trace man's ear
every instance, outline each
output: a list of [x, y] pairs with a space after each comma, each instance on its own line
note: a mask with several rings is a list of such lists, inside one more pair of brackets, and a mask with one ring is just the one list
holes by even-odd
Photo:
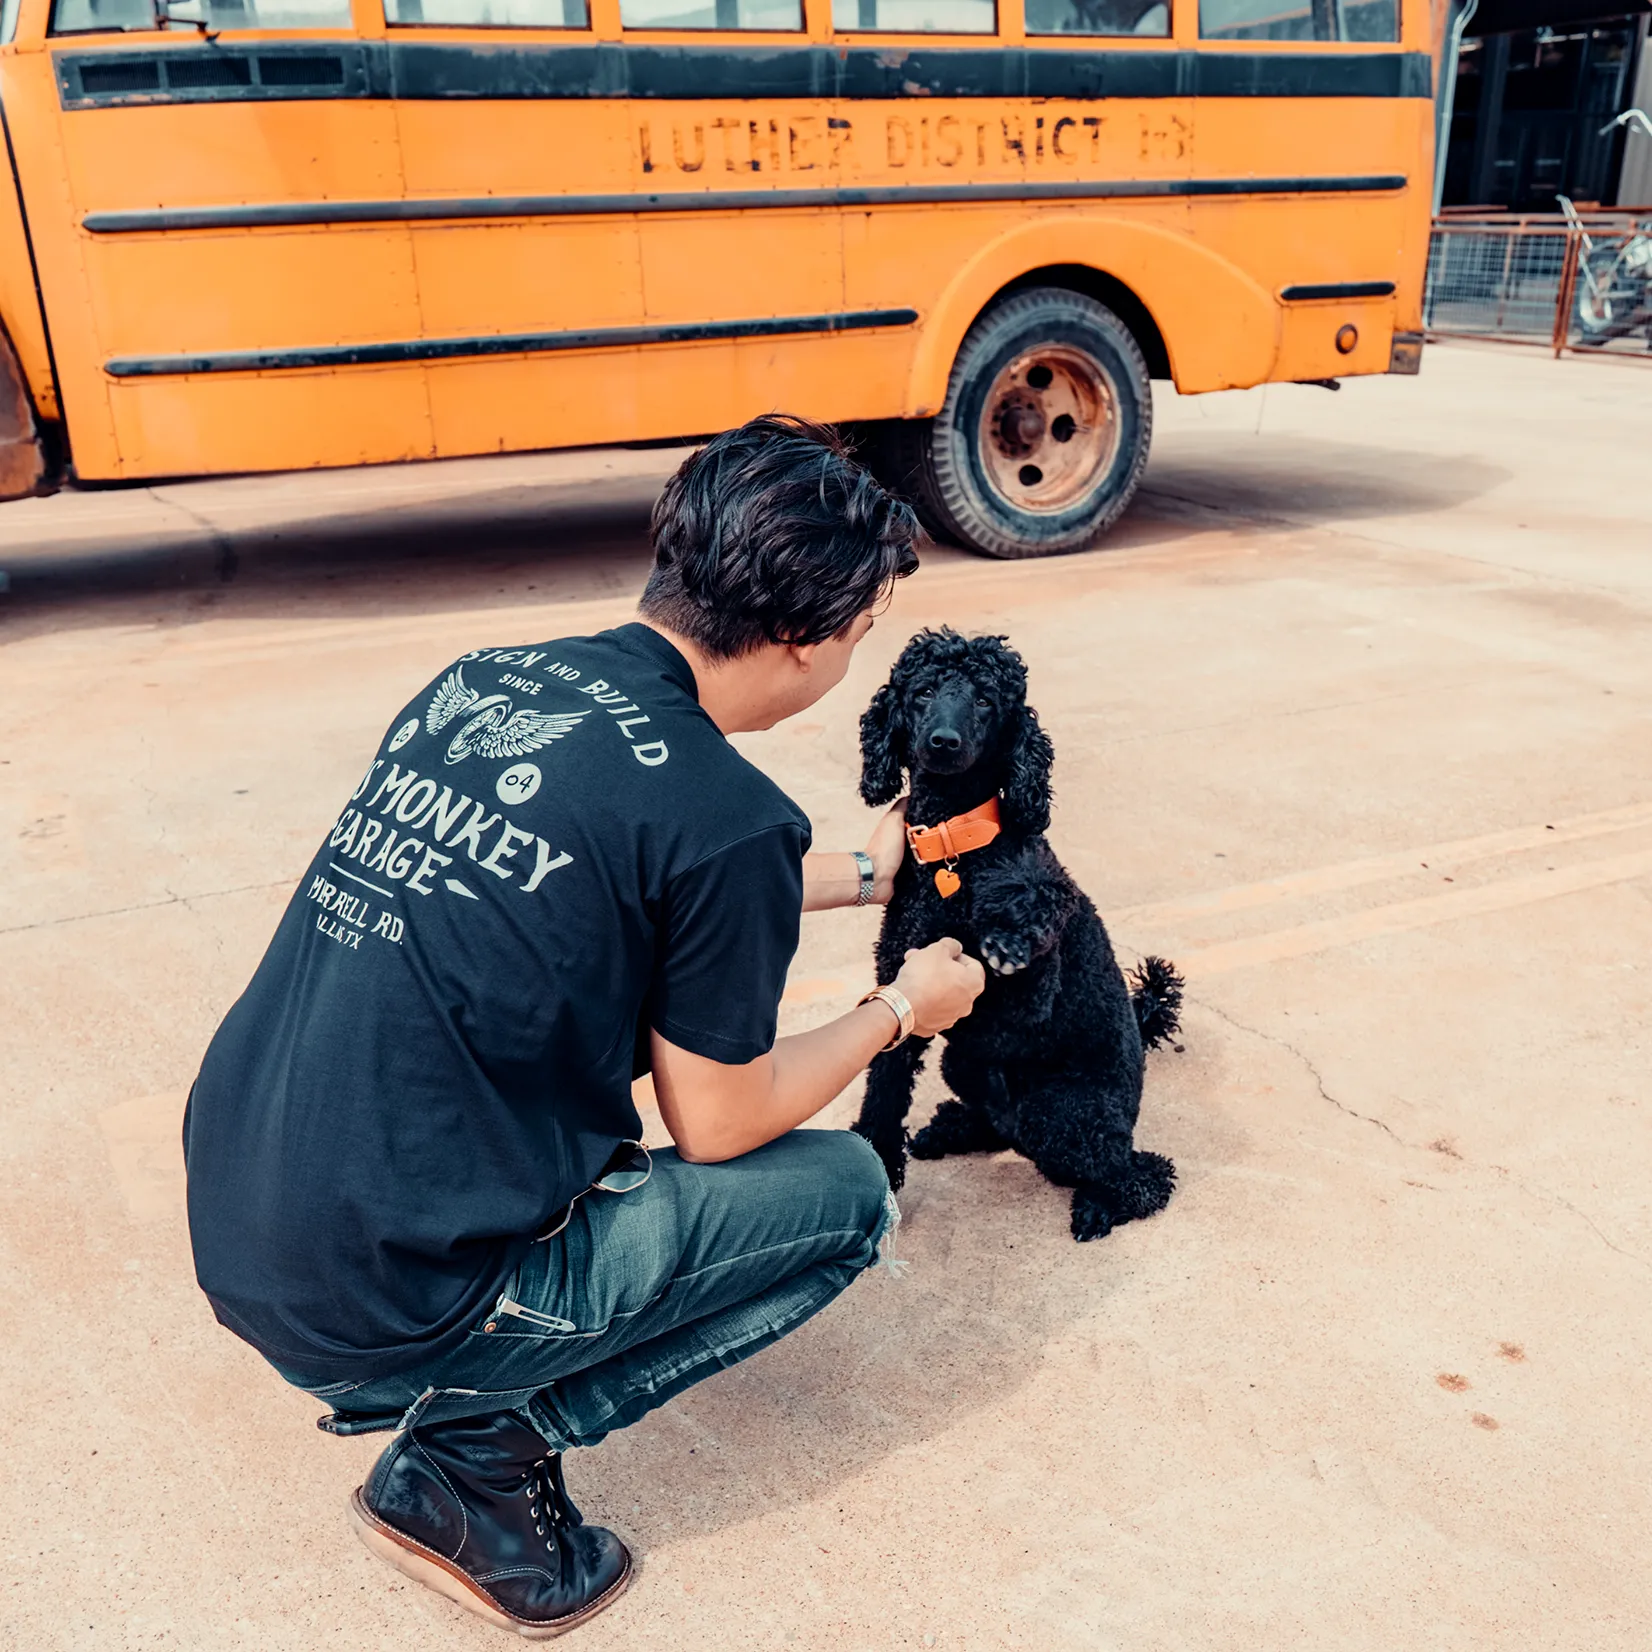
[[1050, 775], [1053, 762], [1053, 747], [1031, 707], [1023, 705], [1020, 709], [1007, 767], [1007, 775], [1001, 794], [1005, 826], [1021, 834], [1043, 833], [1048, 827], [1051, 809]]
[[898, 725], [897, 697], [892, 684], [886, 684], [878, 690], [861, 719], [860, 732], [863, 768], [860, 789], [863, 800], [873, 806], [888, 804], [900, 795], [903, 788], [902, 733]]

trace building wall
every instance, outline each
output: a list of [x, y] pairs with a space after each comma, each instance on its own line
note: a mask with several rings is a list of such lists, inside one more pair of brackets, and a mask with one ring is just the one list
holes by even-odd
[[1627, 105], [1646, 17], [1611, 18], [1467, 38], [1459, 61], [1444, 183], [1443, 205], [1470, 205], [1519, 211], [1554, 211], [1557, 193], [1585, 203], [1611, 203], [1620, 180], [1620, 136], [1601, 129]]
[[[1617, 204], [1627, 206], [1652, 205], [1652, 137], [1636, 129], [1626, 139], [1617, 195]], [[1629, 100], [1630, 106], [1637, 107], [1652, 115], [1652, 48], [1647, 41], [1648, 21], [1641, 19], [1641, 45], [1638, 74]]]

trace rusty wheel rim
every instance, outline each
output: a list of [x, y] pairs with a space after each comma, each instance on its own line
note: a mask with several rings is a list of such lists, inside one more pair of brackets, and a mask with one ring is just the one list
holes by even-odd
[[1103, 366], [1087, 352], [1071, 345], [1036, 347], [1015, 358], [999, 372], [984, 401], [979, 436], [984, 468], [992, 489], [1017, 510], [1037, 514], [1056, 514], [1072, 508], [1092, 492], [1111, 469], [1120, 447], [1121, 429], [1117, 396]]

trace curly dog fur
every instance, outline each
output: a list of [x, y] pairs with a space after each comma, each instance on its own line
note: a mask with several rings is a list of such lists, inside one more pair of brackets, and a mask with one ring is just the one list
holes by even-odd
[[875, 954], [879, 983], [892, 981], [909, 949], [952, 935], [988, 966], [988, 982], [972, 1013], [948, 1033], [940, 1071], [953, 1094], [908, 1144], [904, 1123], [928, 1041], [915, 1038], [874, 1060], [856, 1128], [877, 1149], [896, 1188], [904, 1181], [907, 1147], [920, 1160], [1011, 1147], [1028, 1157], [1051, 1183], [1072, 1188], [1071, 1227], [1076, 1240], [1091, 1240], [1165, 1207], [1175, 1183], [1171, 1161], [1132, 1146], [1143, 1084], [1144, 1048], [1171, 1036], [1177, 1027], [1182, 981], [1164, 960], [1147, 959], [1129, 990], [1097, 911], [1058, 861], [1044, 836], [1050, 818], [1053, 747], [1027, 703], [1025, 663], [1001, 636], [966, 638], [945, 628], [914, 636], [861, 720], [862, 796], [871, 805], [891, 802], [911, 775], [910, 825], [933, 825], [998, 796], [1002, 829], [995, 841], [958, 862], [963, 888], [943, 901], [929, 868], [908, 857], [898, 874]]

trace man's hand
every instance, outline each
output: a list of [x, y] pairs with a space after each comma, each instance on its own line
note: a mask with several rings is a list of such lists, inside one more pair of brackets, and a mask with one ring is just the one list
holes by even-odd
[[985, 983], [985, 972], [980, 960], [964, 954], [960, 941], [948, 936], [922, 948], [909, 949], [893, 984], [911, 1002], [915, 1017], [914, 1036], [929, 1037], [948, 1029], [970, 1012]]
[[892, 897], [894, 881], [907, 851], [906, 814], [910, 798], [902, 797], [893, 804], [881, 818], [867, 845], [866, 852], [873, 863], [875, 879], [874, 902], [886, 905]]
[[[803, 858], [803, 908], [805, 912], [859, 905], [861, 886], [860, 868], [851, 854], [813, 851]], [[885, 813], [872, 833], [866, 852], [873, 864], [874, 904], [887, 904], [892, 896], [895, 878], [906, 851], [905, 820], [908, 799], [902, 798]]]
[[[770, 1052], [745, 1065], [731, 1066], [679, 1048], [653, 1029], [651, 1041], [655, 1092], [663, 1118], [683, 1158], [692, 1162], [718, 1162], [746, 1153], [804, 1122], [838, 1095], [887, 1043], [894, 1032], [887, 1003], [875, 999], [820, 1027], [779, 1040]], [[968, 1014], [986, 979], [981, 962], [964, 954], [957, 939], [948, 938], [910, 952], [894, 983], [913, 1005], [916, 1035], [926, 1037], [947, 1029]]]

